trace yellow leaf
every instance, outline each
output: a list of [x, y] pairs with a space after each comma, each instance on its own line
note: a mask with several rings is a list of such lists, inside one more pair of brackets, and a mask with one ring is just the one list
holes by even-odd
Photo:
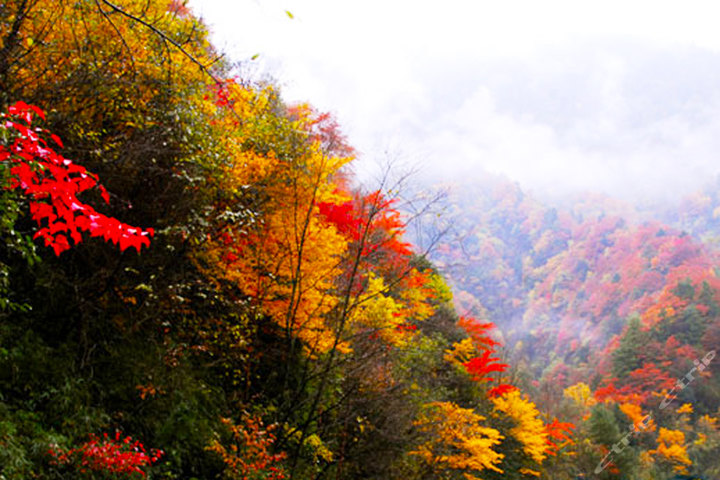
[[434, 402], [426, 405], [424, 411], [415, 423], [427, 440], [410, 453], [423, 459], [431, 469], [439, 473], [448, 470], [459, 470], [468, 479], [476, 478], [469, 472], [479, 472], [486, 470], [504, 473], [499, 467], [504, 455], [494, 451], [493, 447], [500, 444], [503, 437], [496, 429], [482, 426], [485, 417], [477, 414], [471, 409], [462, 408], [452, 402]]
[[547, 434], [543, 421], [539, 418], [540, 414], [534, 403], [522, 397], [519, 390], [514, 390], [503, 395], [492, 399], [496, 409], [506, 414], [517, 422], [517, 426], [511, 429], [511, 433], [523, 446], [523, 451], [539, 464], [546, 458], [547, 440]]

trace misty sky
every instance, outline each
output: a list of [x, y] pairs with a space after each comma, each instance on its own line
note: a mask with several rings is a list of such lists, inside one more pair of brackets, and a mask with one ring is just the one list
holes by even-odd
[[529, 189], [556, 193], [589, 189], [628, 197], [680, 196], [720, 174], [720, 31], [716, 23], [720, 7], [708, 2], [529, 0], [424, 2], [399, 0], [368, 0], [348, 2], [337, 0], [190, 0], [191, 7], [209, 24], [216, 44], [233, 60], [241, 61], [247, 74], [272, 76], [282, 88], [286, 101], [307, 101], [321, 110], [333, 112], [366, 164], [392, 158], [420, 165], [424, 176], [432, 180], [466, 178], [483, 170], [503, 174]]

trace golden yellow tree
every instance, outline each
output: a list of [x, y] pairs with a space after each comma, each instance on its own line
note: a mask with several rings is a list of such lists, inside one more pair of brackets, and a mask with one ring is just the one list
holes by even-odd
[[[291, 338], [299, 339], [309, 354], [324, 353], [334, 348], [347, 349], [328, 321], [328, 314], [336, 307], [338, 300], [333, 292], [340, 273], [340, 260], [347, 247], [347, 239], [332, 225], [324, 222], [318, 210], [318, 204], [346, 198], [336, 191], [332, 179], [349, 159], [325, 155], [319, 141], [309, 141], [308, 137], [293, 132], [303, 132], [303, 123], [277, 114], [272, 90], [255, 91], [230, 82], [224, 93], [230, 103], [239, 106], [234, 113], [241, 115], [242, 122], [227, 114], [218, 116], [217, 127], [229, 129], [234, 134], [226, 136], [224, 150], [230, 156], [220, 188], [242, 196], [249, 185], [258, 184], [264, 186], [258, 207], [263, 217], [236, 221], [231, 218], [215, 237], [208, 239], [198, 260], [210, 276], [233, 283], [250, 298], [262, 314], [266, 315]], [[272, 133], [278, 138], [262, 138]], [[232, 205], [227, 205], [228, 211], [232, 211]]]
[[584, 381], [563, 389], [563, 396], [573, 400], [575, 404], [586, 410], [597, 402], [596, 401], [589, 386]]
[[[207, 31], [200, 21], [177, 3], [164, 1], [122, 0], [105, 1], [83, 0], [69, 2], [62, 0], [11, 0], [3, 4], [3, 17], [0, 21], [0, 41], [4, 47], [0, 62], [0, 87], [4, 95], [13, 99], [25, 99], [38, 104], [53, 116], [72, 126], [73, 132], [83, 137], [103, 136], [97, 147], [107, 152], [125, 142], [142, 127], [161, 127], [153, 122], [153, 108], [175, 109], [194, 95], [201, 97], [207, 93], [205, 86], [214, 84], [208, 69], [216, 60], [207, 38]], [[184, 95], [173, 95], [169, 92], [181, 90]], [[113, 127], [101, 132], [103, 125]]]
[[503, 473], [499, 466], [504, 456], [493, 449], [503, 438], [498, 430], [481, 425], [487, 419], [470, 409], [462, 408], [451, 402], [434, 402], [427, 405], [415, 424], [426, 441], [410, 453], [420, 457], [429, 470], [436, 473], [449, 470], [462, 472], [468, 480], [477, 479], [475, 475], [485, 470]]
[[687, 467], [693, 464], [688, 455], [685, 444], [685, 434], [681, 431], [668, 429], [661, 427], [658, 434], [657, 441], [658, 445], [657, 449], [648, 451], [649, 454], [656, 456], [656, 458], [670, 464], [676, 472], [683, 473], [687, 473]]
[[524, 452], [537, 463], [541, 464], [547, 455], [548, 439], [547, 431], [538, 411], [534, 403], [528, 400], [522, 396], [519, 390], [515, 390], [498, 397], [492, 398], [495, 409], [509, 416], [516, 422], [516, 426], [512, 428], [510, 432], [523, 446]]

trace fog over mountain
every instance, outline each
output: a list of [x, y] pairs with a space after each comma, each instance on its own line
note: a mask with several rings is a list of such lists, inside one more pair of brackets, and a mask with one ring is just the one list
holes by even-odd
[[362, 179], [364, 166], [395, 157], [419, 166], [426, 181], [468, 179], [480, 171], [501, 173], [529, 190], [553, 195], [590, 190], [634, 201], [655, 201], [685, 195], [719, 174], [717, 158], [720, 115], [720, 45], [714, 30], [703, 21], [709, 7], [699, 3], [680, 11], [666, 4], [652, 4], [652, 16], [641, 4], [629, 6], [610, 3], [596, 9], [551, 1], [541, 7], [521, 2], [503, 6], [457, 2], [439, 12], [421, 4], [333, 6], [321, 1], [282, 6], [277, 2], [220, 8], [223, 2], [192, 2], [233, 60], [240, 61], [244, 71], [276, 79], [289, 101], [310, 101], [321, 110], [333, 112], [362, 158], [357, 168]]
[[603, 42], [598, 40], [581, 45], [547, 51], [531, 61], [501, 61], [464, 65], [449, 65], [418, 74], [425, 81], [429, 98], [443, 98], [442, 102], [414, 106], [413, 122], [392, 130], [398, 136], [414, 139], [408, 144], [420, 152], [429, 178], [465, 179], [480, 169], [503, 173], [526, 188], [546, 193], [599, 191], [631, 200], [654, 200], [682, 195], [698, 188], [718, 173], [717, 161], [718, 141], [720, 56], [709, 51], [689, 47], [663, 51], [639, 42]]

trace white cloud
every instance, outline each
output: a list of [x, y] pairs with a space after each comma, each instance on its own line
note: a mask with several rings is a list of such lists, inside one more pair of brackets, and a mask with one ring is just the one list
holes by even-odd
[[190, 0], [231, 56], [242, 61], [259, 52], [259, 66], [277, 77], [289, 101], [303, 100], [336, 114], [353, 144], [369, 158], [397, 148], [422, 160], [430, 178], [452, 174], [465, 176], [482, 168], [503, 173], [527, 186], [557, 190], [588, 188], [629, 195], [640, 193], [656, 195], [687, 190], [718, 173], [720, 110], [720, 36], [713, 2], [677, 1], [488, 0], [432, 2], [402, 0], [350, 2], [319, 0], [237, 2], [229, 0]]

